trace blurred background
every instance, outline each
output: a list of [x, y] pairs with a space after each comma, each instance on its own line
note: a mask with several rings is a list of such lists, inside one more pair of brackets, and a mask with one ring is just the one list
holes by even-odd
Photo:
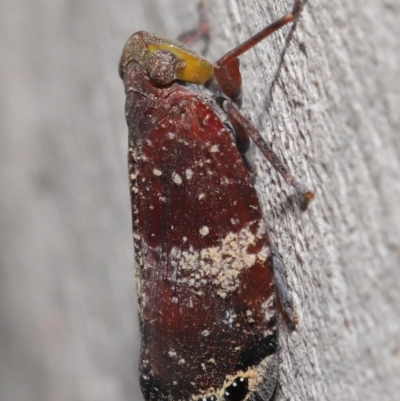
[[[0, 0], [0, 401], [113, 401], [142, 400], [137, 380], [137, 360], [140, 343], [137, 320], [127, 169], [127, 130], [124, 115], [124, 90], [118, 74], [118, 62], [124, 43], [135, 30], [147, 30], [173, 38], [197, 25], [197, 0], [17, 0]], [[259, 175], [257, 185], [275, 241], [288, 268], [288, 277], [300, 318], [298, 330], [291, 334], [282, 326], [280, 384], [275, 398], [289, 400], [399, 400], [400, 384], [400, 0], [325, 3], [319, 0], [307, 2], [296, 28], [288, 27], [243, 57], [244, 111], [291, 169], [316, 191], [316, 199], [307, 212], [301, 214], [289, 189], [258, 154]], [[288, 10], [291, 2], [280, 0], [208, 0], [212, 39], [208, 57], [213, 60]]]

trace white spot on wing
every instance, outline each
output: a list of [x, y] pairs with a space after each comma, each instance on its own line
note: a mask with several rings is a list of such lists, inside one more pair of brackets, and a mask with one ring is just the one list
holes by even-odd
[[261, 262], [265, 262], [267, 259], [269, 255], [269, 249], [264, 247], [263, 247], [259, 253], [258, 252], [257, 257]]
[[268, 322], [274, 317], [276, 313], [275, 303], [275, 299], [272, 295], [268, 300], [264, 302], [261, 306], [264, 313], [264, 317], [266, 322]]
[[230, 325], [232, 325], [236, 319], [237, 317], [237, 315], [233, 309], [232, 309], [225, 311], [225, 316], [222, 321], [223, 321], [223, 323]]
[[193, 170], [190, 169], [186, 169], [185, 172], [186, 177], [189, 181], [192, 178], [194, 173]]
[[173, 172], [172, 177], [173, 182], [178, 185], [182, 184], [182, 179], [179, 174], [178, 174], [175, 172]]
[[202, 237], [203, 235], [203, 237], [209, 234], [209, 228], [207, 226], [203, 226], [199, 231]]

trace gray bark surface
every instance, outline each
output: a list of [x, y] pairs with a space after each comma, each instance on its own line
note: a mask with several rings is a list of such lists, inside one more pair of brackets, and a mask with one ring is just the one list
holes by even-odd
[[[0, 401], [142, 401], [137, 378], [137, 355], [139, 349], [126, 155], [127, 131], [124, 115], [124, 91], [117, 70], [120, 53], [127, 38], [135, 31], [143, 29], [174, 38], [197, 24], [196, 0], [126, 0], [104, 1], [4, 0], [0, 5], [1, 22], [0, 107]], [[323, 2], [316, 0], [307, 2], [296, 26], [285, 28], [241, 58], [244, 86], [243, 110], [293, 172], [315, 190], [316, 198], [307, 211], [302, 214], [293, 198], [293, 192], [256, 152], [258, 171], [257, 185], [273, 238], [287, 267], [289, 283], [299, 316], [298, 330], [290, 333], [282, 322], [280, 379], [276, 400], [398, 401], [400, 393], [400, 203], [400, 0]], [[292, 4], [281, 0], [209, 0], [212, 39], [208, 57], [213, 60], [288, 10]]]

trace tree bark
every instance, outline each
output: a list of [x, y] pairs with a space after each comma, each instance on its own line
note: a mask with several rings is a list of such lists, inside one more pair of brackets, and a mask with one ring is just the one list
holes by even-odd
[[[137, 322], [127, 167], [127, 129], [124, 117], [124, 91], [117, 70], [120, 53], [127, 38], [135, 31], [143, 29], [174, 38], [197, 24], [196, 0], [76, 1], [20, 0], [1, 4], [2, 34], [0, 76], [1, 127], [0, 170], [2, 193], [0, 200], [0, 401], [115, 401], [142, 400], [137, 379], [137, 357], [140, 343]], [[306, 212], [301, 212], [291, 190], [256, 151], [258, 171], [257, 184], [274, 243], [279, 246], [300, 320], [295, 332], [290, 332], [282, 321], [280, 377], [276, 400], [366, 400], [397, 401], [400, 393], [400, 101], [400, 4], [399, 0], [337, 2], [307, 1], [297, 24], [286, 27], [241, 57], [244, 92], [243, 110], [292, 171], [315, 191], [315, 199]], [[212, 37], [208, 56], [212, 61], [290, 9], [292, 5], [284, 0], [208, 0]]]

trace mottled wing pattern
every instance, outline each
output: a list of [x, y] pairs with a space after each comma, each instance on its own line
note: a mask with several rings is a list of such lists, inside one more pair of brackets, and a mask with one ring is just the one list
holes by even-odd
[[201, 96], [182, 88], [168, 93], [168, 109], [147, 127], [141, 127], [139, 136], [134, 127], [130, 127], [132, 138], [130, 151], [133, 204], [134, 233], [138, 264], [140, 312], [142, 335], [142, 347], [140, 364], [141, 384], [146, 399], [174, 401], [196, 399], [239, 401], [246, 399], [268, 399], [275, 385], [277, 368], [276, 304], [272, 269], [270, 265], [268, 239], [258, 199], [242, 159], [228, 130]]

